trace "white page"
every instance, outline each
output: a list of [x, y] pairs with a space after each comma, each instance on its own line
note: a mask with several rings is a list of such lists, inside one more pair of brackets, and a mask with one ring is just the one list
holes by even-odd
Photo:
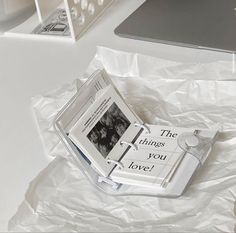
[[84, 114], [95, 100], [95, 97], [97, 93], [98, 92], [106, 87], [111, 84], [111, 81], [106, 74], [105, 71], [100, 71], [94, 73], [79, 89], [77, 94], [75, 98], [76, 98], [73, 105], [65, 112], [63, 114], [58, 120], [60, 123], [62, 125], [69, 131], [83, 114]]
[[112, 172], [111, 177], [114, 181], [119, 182], [136, 185], [141, 185], [145, 184], [148, 186], [156, 185], [160, 185], [170, 172], [176, 165], [178, 161], [181, 162], [180, 157], [183, 153], [183, 151], [178, 145], [177, 139], [182, 133], [186, 132], [190, 132], [194, 133], [195, 129], [172, 127], [167, 126], [151, 125], [147, 125], [151, 132], [149, 135], [144, 130], [138, 138], [135, 143], [138, 147], [138, 151], [129, 150], [125, 156], [122, 159], [121, 163], [123, 164], [124, 168], [117, 168]]
[[70, 139], [79, 147], [92, 163], [93, 166], [104, 176], [108, 176], [111, 171], [114, 167], [114, 164], [109, 164], [107, 160], [112, 160], [117, 161], [122, 157], [123, 153], [127, 150], [127, 146], [119, 144], [123, 140], [132, 142], [135, 137], [139, 133], [140, 129], [135, 126], [135, 123], [141, 123], [134, 113], [129, 108], [118, 93], [116, 91], [113, 86], [109, 85], [105, 90], [98, 92], [95, 98], [95, 102], [90, 107], [81, 117], [72, 128], [69, 133]]

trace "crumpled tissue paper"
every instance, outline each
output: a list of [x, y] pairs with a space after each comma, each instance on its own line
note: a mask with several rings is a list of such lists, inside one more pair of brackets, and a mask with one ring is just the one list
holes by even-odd
[[209, 158], [196, 175], [184, 195], [176, 199], [136, 196], [110, 196], [98, 191], [89, 183], [78, 168], [69, 154], [57, 137], [52, 126], [53, 120], [59, 110], [72, 96], [76, 91], [76, 83], [66, 84], [58, 89], [33, 97], [33, 107], [46, 153], [54, 158], [50, 163], [31, 183], [23, 201], [17, 212], [9, 222], [9, 231], [80, 232], [114, 232], [119, 231], [128, 232], [132, 231], [141, 232], [234, 232], [236, 223], [236, 89], [235, 74], [232, 73], [228, 62], [217, 62], [209, 64], [183, 64], [138, 54], [134, 54], [98, 47], [97, 53], [83, 78], [87, 77], [97, 69], [105, 68], [128, 103], [145, 123], [160, 124], [188, 127], [220, 127], [221, 131], [220, 135]]

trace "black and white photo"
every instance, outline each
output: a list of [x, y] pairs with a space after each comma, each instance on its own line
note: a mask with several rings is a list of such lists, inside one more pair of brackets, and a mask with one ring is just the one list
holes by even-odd
[[70, 33], [69, 26], [66, 14], [66, 11], [63, 9], [58, 9], [50, 15], [45, 21], [43, 25], [41, 25], [41, 24], [34, 29], [33, 33], [38, 34], [61, 36], [70, 36]]
[[105, 159], [107, 156], [128, 128], [130, 124], [129, 120], [127, 118], [120, 109], [114, 102], [100, 119], [97, 123], [88, 134], [87, 137], [89, 140], [96, 148], [102, 155]]

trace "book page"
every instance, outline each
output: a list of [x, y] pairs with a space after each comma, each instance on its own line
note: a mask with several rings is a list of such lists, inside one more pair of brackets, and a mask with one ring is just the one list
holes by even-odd
[[95, 101], [95, 97], [98, 92], [104, 89], [111, 84], [111, 80], [106, 75], [105, 71], [100, 71], [94, 73], [79, 89], [74, 101], [73, 105], [65, 112], [63, 114], [59, 119], [60, 123], [65, 126], [66, 126], [66, 130], [69, 132], [70, 130], [75, 124], [78, 120], [89, 108]]
[[153, 125], [147, 125], [152, 133], [148, 134], [144, 131], [142, 133], [138, 138], [135, 143], [138, 148], [138, 151], [129, 150], [122, 159], [121, 162], [124, 167], [122, 168], [117, 168], [112, 172], [111, 177], [114, 181], [136, 185], [143, 184], [150, 185], [157, 184], [161, 184], [163, 181], [180, 160], [179, 158], [184, 154], [183, 150], [179, 147], [177, 142], [178, 136], [185, 132], [194, 132], [194, 129], [163, 126]]
[[112, 85], [110, 85], [98, 92], [93, 103], [81, 117], [72, 128], [69, 133], [69, 137], [73, 142], [86, 156], [91, 162], [94, 167], [104, 176], [108, 176], [111, 171], [114, 167], [114, 164], [109, 164], [107, 160], [113, 160], [117, 161], [122, 157], [123, 153], [127, 150], [128, 146], [120, 144], [121, 140], [133, 141], [133, 140], [140, 130], [140, 128], [135, 127], [135, 123], [140, 123], [140, 120], [136, 116], [129, 108], [118, 93], [116, 91]]

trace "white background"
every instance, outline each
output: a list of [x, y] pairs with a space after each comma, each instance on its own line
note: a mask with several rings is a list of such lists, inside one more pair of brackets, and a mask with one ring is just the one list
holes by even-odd
[[100, 20], [76, 43], [14, 38], [9, 38], [5, 36], [0, 37], [0, 105], [1, 109], [0, 126], [0, 231], [7, 231], [7, 221], [13, 216], [23, 199], [30, 181], [47, 165], [50, 160], [44, 152], [42, 146], [34, 121], [31, 108], [31, 97], [71, 81], [82, 74], [95, 54], [97, 45], [104, 46], [120, 50], [147, 54], [161, 58], [184, 62], [206, 63], [221, 60], [231, 60], [232, 56], [229, 54], [178, 47], [120, 38], [114, 34], [114, 29], [133, 11], [144, 1], [142, 0], [117, 0], [106, 12]]

